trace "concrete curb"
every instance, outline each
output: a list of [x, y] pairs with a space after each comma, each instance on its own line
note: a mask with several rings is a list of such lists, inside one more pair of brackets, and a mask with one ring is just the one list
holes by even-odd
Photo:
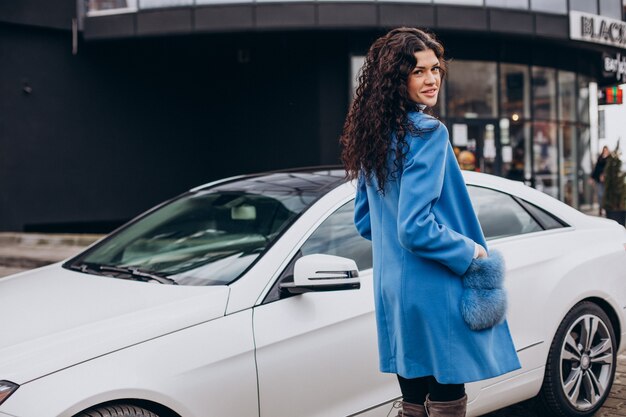
[[29, 233], [7, 232], [0, 232], [0, 247], [21, 246], [34, 246], [38, 245], [55, 246], [87, 246], [104, 236], [100, 234], [51, 234]]
[[105, 235], [95, 234], [49, 234], [2, 232], [0, 235], [0, 265], [7, 274], [20, 270], [37, 268], [72, 257]]

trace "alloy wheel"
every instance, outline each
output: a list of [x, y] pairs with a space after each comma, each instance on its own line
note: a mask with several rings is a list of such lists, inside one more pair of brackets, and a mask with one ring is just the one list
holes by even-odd
[[560, 368], [560, 380], [563, 391], [567, 399], [574, 408], [580, 411], [585, 411], [592, 408], [604, 398], [606, 391], [611, 384], [614, 364], [613, 345], [611, 334], [602, 319], [592, 314], [586, 314], [579, 317], [568, 330], [561, 349]]

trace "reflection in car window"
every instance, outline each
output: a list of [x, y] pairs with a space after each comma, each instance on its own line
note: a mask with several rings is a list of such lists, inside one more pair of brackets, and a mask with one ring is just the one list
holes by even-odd
[[468, 186], [470, 197], [486, 239], [491, 239], [534, 232], [543, 230], [542, 228], [528, 212], [509, 195], [504, 193], [489, 189], [473, 186]]
[[365, 239], [359, 235], [353, 221], [354, 215], [354, 199], [337, 210], [325, 220], [307, 240], [301, 248], [301, 255], [318, 254], [325, 254], [339, 256], [349, 258], [354, 260], [361, 271], [372, 267], [372, 255], [371, 242]]

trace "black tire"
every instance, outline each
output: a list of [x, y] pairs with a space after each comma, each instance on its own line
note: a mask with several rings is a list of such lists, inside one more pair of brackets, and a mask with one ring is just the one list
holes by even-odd
[[125, 404], [118, 404], [112, 405], [89, 409], [78, 414], [74, 417], [159, 417], [158, 415], [146, 409], [131, 405]]
[[[567, 314], [558, 328], [549, 352], [543, 384], [536, 402], [538, 414], [543, 417], [591, 417], [602, 405], [608, 396], [614, 379], [617, 357], [616, 353], [617, 349], [614, 330], [608, 315], [597, 305], [587, 300], [574, 306]], [[589, 341], [588, 334], [592, 336]]]

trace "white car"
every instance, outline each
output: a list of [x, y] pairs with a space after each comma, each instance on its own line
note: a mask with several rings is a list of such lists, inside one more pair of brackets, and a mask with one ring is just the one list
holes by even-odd
[[[395, 376], [379, 373], [373, 305], [370, 243], [358, 235], [352, 221], [355, 188], [338, 169], [322, 168], [237, 177], [198, 187], [147, 212], [69, 261], [0, 279], [0, 417], [94, 416], [209, 417], [300, 417], [387, 416], [400, 394]], [[489, 380], [468, 384], [468, 416], [477, 416], [538, 395], [538, 404], [556, 415], [590, 417], [607, 398], [615, 374], [618, 353], [626, 349], [626, 230], [615, 222], [589, 217], [548, 196], [516, 182], [483, 174], [463, 173], [490, 247], [500, 249], [506, 260], [510, 327], [523, 369]]]

